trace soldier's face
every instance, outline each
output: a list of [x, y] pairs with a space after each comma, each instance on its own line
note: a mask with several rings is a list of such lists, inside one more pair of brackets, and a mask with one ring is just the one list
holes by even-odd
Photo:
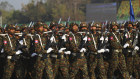
[[118, 27], [117, 26], [113, 26], [112, 30], [115, 31], [119, 30], [118, 29]]
[[58, 30], [64, 30], [64, 27], [62, 27]]
[[17, 30], [16, 33], [20, 33], [21, 32]]
[[14, 34], [15, 33], [15, 29], [10, 29], [10, 33]]
[[96, 30], [96, 27], [91, 27], [91, 30]]
[[87, 30], [87, 27], [83, 27], [82, 30], [85, 31]]
[[44, 32], [47, 32], [48, 30], [44, 28]]
[[136, 25], [135, 27], [134, 25], [133, 29], [137, 29]]
[[31, 30], [31, 33], [34, 33], [35, 31], [36, 30]]
[[69, 31], [69, 29], [66, 29], [65, 32], [68, 33]]
[[128, 24], [128, 28], [127, 26], [128, 30], [132, 30], [133, 28], [132, 24]]
[[40, 32], [43, 32], [44, 29], [43, 26], [41, 26], [38, 28]]
[[74, 31], [78, 31], [78, 27], [79, 26], [75, 25], [72, 27]]
[[132, 24], [128, 24], [128, 27], [132, 27]]
[[101, 31], [101, 30], [100, 26], [98, 29], [97, 27], [97, 31]]
[[117, 26], [113, 26], [113, 29], [118, 29], [118, 27]]

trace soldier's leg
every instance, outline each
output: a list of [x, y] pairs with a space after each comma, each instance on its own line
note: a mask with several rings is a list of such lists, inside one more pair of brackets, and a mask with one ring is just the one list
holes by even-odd
[[105, 74], [107, 74], [109, 67], [109, 62], [108, 61], [104, 61], [105, 70]]
[[44, 61], [46, 62], [45, 65], [46, 63], [45, 70], [47, 74], [47, 78], [50, 79], [54, 79], [53, 72], [51, 59], [49, 58]]
[[124, 79], [130, 79], [129, 73], [128, 73], [127, 69], [124, 55], [121, 53], [119, 55], [119, 66], [118, 66], [122, 75]]
[[99, 78], [102, 79], [107, 79], [107, 73], [106, 75], [105, 71], [106, 73], [104, 64], [103, 60], [103, 57], [102, 57], [98, 59], [97, 60], [97, 66], [99, 70]]
[[60, 65], [60, 69], [64, 78], [65, 79], [69, 79], [69, 71], [68, 66], [69, 68], [67, 60], [65, 59], [67, 58], [63, 58], [62, 60], [61, 58]]
[[58, 70], [60, 63], [59, 59], [56, 59], [54, 66], [53, 72], [54, 78], [58, 75]]
[[109, 66], [108, 75], [108, 79], [112, 79], [114, 75], [114, 73], [118, 66], [118, 61], [119, 63], [118, 58], [118, 52], [114, 51], [112, 51], [111, 60], [109, 62]]
[[13, 73], [14, 69], [15, 62], [11, 62], [11, 60], [7, 60], [6, 63], [5, 68], [4, 66], [4, 71], [3, 78], [1, 79], [10, 79]]
[[75, 79], [75, 77], [78, 71], [79, 71], [79, 66], [78, 68], [79, 65], [77, 64], [79, 64], [77, 60], [76, 60], [71, 64], [70, 71], [70, 79]]
[[17, 79], [26, 79], [24, 78], [25, 74], [24, 69], [25, 71], [24, 67], [23, 62], [19, 60], [19, 61], [16, 62], [15, 69], [15, 75]]
[[133, 71], [133, 57], [126, 57], [126, 61], [127, 69], [130, 75], [132, 75]]
[[96, 79], [95, 73], [95, 69], [97, 65], [97, 58], [96, 60], [95, 55], [90, 55], [88, 60], [88, 64], [89, 68], [88, 67], [90, 79]]
[[139, 54], [137, 54], [133, 56], [134, 66], [134, 70], [133, 68], [134, 72], [134, 75], [136, 79], [139, 79], [140, 78], [139, 75], [139, 71], [138, 71], [140, 60], [139, 62], [140, 59], [138, 55]]
[[87, 66], [87, 62], [86, 58], [82, 58], [84, 59], [80, 59], [79, 66], [80, 64], [80, 68], [83, 74], [84, 75], [82, 75], [84, 79], [89, 79], [88, 70]]
[[43, 72], [45, 65], [45, 63], [41, 60], [37, 60], [36, 64], [35, 65], [35, 75], [33, 76], [34, 78], [32, 79], [42, 79]]

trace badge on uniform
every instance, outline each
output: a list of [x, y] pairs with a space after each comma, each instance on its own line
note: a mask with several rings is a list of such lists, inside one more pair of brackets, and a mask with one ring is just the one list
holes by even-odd
[[72, 38], [72, 37], [70, 37], [69, 39], [71, 42]]
[[91, 38], [88, 38], [88, 41], [91, 41]]
[[38, 40], [35, 40], [35, 43], [38, 43]]
[[4, 41], [4, 44], [7, 44], [7, 41]]
[[128, 34], [125, 34], [126, 38], [128, 38]]
[[113, 40], [113, 36], [109, 38], [111, 39], [109, 40]]

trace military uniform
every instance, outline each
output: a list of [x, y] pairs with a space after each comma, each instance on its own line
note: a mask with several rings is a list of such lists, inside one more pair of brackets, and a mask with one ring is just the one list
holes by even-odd
[[136, 79], [140, 78], [137, 76], [139, 76], [138, 73], [137, 66], [138, 68], [139, 60], [138, 62], [139, 57], [137, 51], [133, 56], [133, 53], [132, 53], [135, 47], [133, 45], [134, 39], [137, 39], [135, 38], [136, 36], [136, 32], [128, 32], [125, 34], [126, 44], [127, 42], [130, 46], [126, 48], [124, 52], [126, 57], [126, 59], [127, 69], [130, 75], [133, 75], [133, 73], [135, 78], [136, 76]]
[[[33, 43], [35, 50], [35, 52], [31, 55], [34, 56], [35, 56], [36, 60], [35, 59], [34, 69], [35, 67], [34, 72], [35, 72], [33, 76], [33, 79], [41, 79], [42, 78], [44, 69], [45, 69], [46, 74], [48, 78], [49, 79], [54, 79], [52, 67], [51, 59], [50, 58], [50, 54], [46, 52], [48, 51], [46, 49], [45, 51], [46, 44], [47, 46], [47, 41], [48, 41], [47, 37], [42, 34], [44, 33], [38, 32], [40, 34], [35, 34], [34, 37], [34, 45]], [[43, 25], [39, 23], [35, 25], [36, 31], [38, 28], [39, 27]]]
[[92, 79], [96, 79], [97, 76], [95, 74], [95, 68], [98, 68], [99, 72], [98, 70], [99, 75], [98, 75], [100, 79], [107, 79], [107, 74], [106, 76], [105, 69], [103, 59], [103, 57], [101, 53], [99, 58], [97, 55], [98, 54], [97, 50], [98, 52], [98, 46], [97, 48], [98, 44], [98, 39], [100, 38], [100, 34], [91, 34], [88, 38], [88, 43], [89, 41], [88, 47], [90, 51], [89, 53], [91, 54], [89, 55], [88, 59], [89, 57], [88, 62], [89, 67], [90, 77]]
[[70, 73], [70, 78], [73, 79], [74, 79], [76, 75], [80, 68], [81, 72], [82, 70], [83, 76], [82, 74], [83, 78], [88, 79], [89, 79], [88, 75], [87, 66], [87, 61], [85, 56], [83, 52], [82, 53], [79, 51], [79, 47], [81, 43], [81, 35], [78, 33], [70, 33], [69, 38], [69, 43], [70, 49], [72, 53], [72, 57], [71, 59], [72, 61], [71, 66], [70, 70], [71, 68]]
[[125, 58], [122, 52], [122, 47], [120, 41], [121, 43], [121, 35], [120, 34], [116, 32], [112, 32], [111, 34], [110, 32], [108, 39], [109, 37], [109, 42], [111, 49], [110, 47], [111, 51], [111, 57], [109, 65], [109, 69], [108, 74], [109, 79], [112, 79], [115, 71], [117, 69], [119, 69], [123, 77], [123, 78], [128, 79], [129, 79], [129, 74], [127, 70], [126, 65]]
[[[15, 65], [16, 63], [14, 58], [13, 58], [16, 52], [16, 51], [13, 50], [16, 48], [16, 43], [17, 39], [14, 37], [15, 36], [8, 38], [7, 36], [3, 38], [4, 47], [4, 51], [6, 52], [4, 52], [7, 57], [5, 64], [4, 69], [3, 79], [10, 79], [14, 71]], [[11, 45], [9, 40], [9, 39], [11, 40]]]
[[[63, 78], [65, 79], [69, 79], [69, 63], [67, 57], [65, 53], [65, 49], [64, 51], [60, 51], [62, 47], [63, 48], [66, 48], [64, 40], [62, 38], [63, 35], [60, 31], [56, 37], [56, 40], [58, 40], [57, 43], [57, 47], [58, 51], [56, 52], [57, 56], [55, 63], [55, 65], [54, 76], [59, 75], [59, 76], [62, 75]], [[61, 74], [57, 74], [59, 73], [63, 73]], [[62, 30], [61, 29], [61, 31], [62, 31]]]

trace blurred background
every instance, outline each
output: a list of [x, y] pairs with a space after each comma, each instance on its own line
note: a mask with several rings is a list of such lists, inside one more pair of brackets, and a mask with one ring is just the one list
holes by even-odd
[[[34, 22], [39, 21], [45, 22], [50, 21], [58, 21], [61, 17], [62, 19], [62, 21], [67, 21], [67, 20], [70, 16], [70, 20], [73, 21], [85, 21], [90, 22], [94, 20], [95, 21], [103, 22], [108, 21], [125, 21], [129, 20], [129, 15], [130, 7], [129, 0], [0, 0], [0, 14], [2, 19], [2, 23], [5, 24], [13, 23], [24, 24], [28, 23], [32, 21]], [[139, 20], [140, 18], [140, 0], [132, 0], [133, 7], [136, 20]]]

